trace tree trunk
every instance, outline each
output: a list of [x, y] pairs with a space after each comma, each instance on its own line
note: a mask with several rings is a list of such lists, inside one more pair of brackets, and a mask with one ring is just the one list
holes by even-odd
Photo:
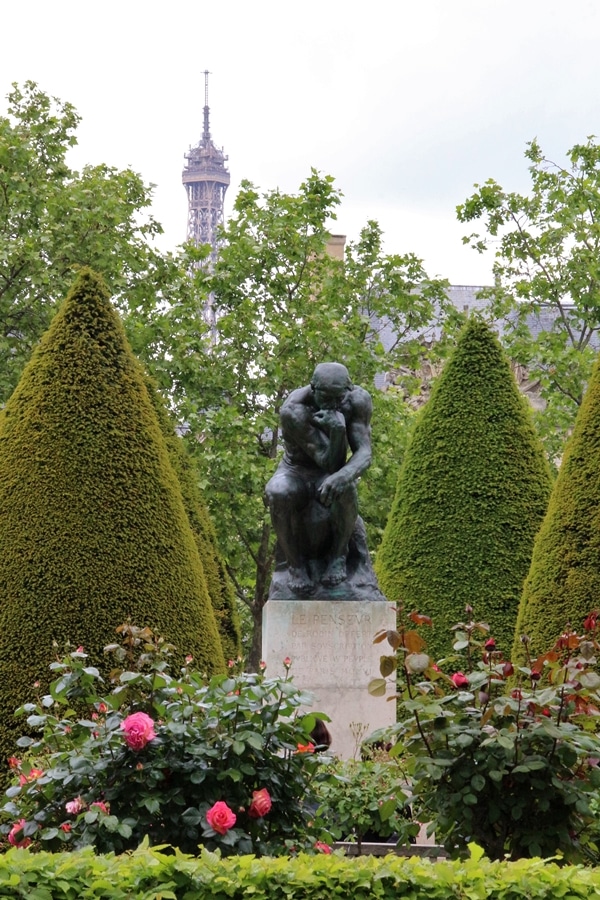
[[262, 630], [263, 608], [267, 600], [274, 556], [274, 548], [270, 546], [271, 540], [271, 528], [270, 523], [264, 522], [256, 563], [256, 582], [254, 599], [250, 607], [253, 619], [253, 631], [250, 651], [247, 663], [248, 671], [258, 671], [259, 664], [262, 659]]

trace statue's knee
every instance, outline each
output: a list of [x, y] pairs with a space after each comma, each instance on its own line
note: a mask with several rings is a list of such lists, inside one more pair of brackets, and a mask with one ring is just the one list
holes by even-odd
[[266, 485], [265, 494], [268, 505], [272, 510], [287, 509], [291, 506], [296, 507], [302, 504], [305, 500], [305, 490], [294, 482], [287, 481], [282, 479], [273, 479]]

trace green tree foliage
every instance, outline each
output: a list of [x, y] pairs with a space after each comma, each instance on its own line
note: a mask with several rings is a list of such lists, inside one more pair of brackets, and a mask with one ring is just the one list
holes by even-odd
[[579, 631], [588, 613], [599, 608], [600, 586], [600, 369], [598, 361], [595, 366], [557, 477], [544, 520], [535, 541], [530, 571], [526, 580], [520, 605], [513, 653], [516, 659], [524, 660], [526, 651], [520, 640], [521, 635], [528, 635], [531, 658], [546, 650], [547, 634], [561, 634], [568, 623]]
[[497, 646], [507, 654], [512, 644], [520, 595], [531, 557], [533, 541], [544, 514], [550, 491], [550, 473], [525, 400], [521, 397], [499, 343], [484, 322], [472, 317], [462, 332], [456, 348], [435, 385], [430, 399], [418, 418], [399, 478], [397, 491], [375, 567], [385, 596], [434, 619], [437, 629], [429, 644], [434, 659], [451, 653], [450, 629], [463, 615], [466, 604], [475, 608], [477, 618], [488, 623]]
[[61, 647], [67, 640], [78, 640], [94, 660], [101, 658], [102, 649], [114, 636], [114, 629], [127, 619], [153, 627], [177, 647], [181, 656], [192, 653], [199, 668], [212, 672], [223, 669], [222, 649], [199, 558], [179, 488], [141, 370], [128, 345], [123, 328], [100, 278], [89, 270], [83, 270], [38, 347], [0, 418], [0, 741], [0, 756], [10, 754], [14, 705], [24, 701], [34, 681], [46, 682], [48, 664], [54, 655], [53, 640]]
[[208, 592], [213, 608], [225, 658], [235, 660], [241, 652], [241, 628], [233, 586], [218, 548], [215, 530], [197, 482], [197, 474], [184, 441], [177, 434], [172, 420], [164, 404], [160, 398], [151, 380], [147, 377], [146, 382], [149, 396], [154, 405], [173, 468], [178, 478], [186, 511], [202, 563]]
[[151, 190], [130, 168], [120, 171], [107, 165], [87, 165], [80, 173], [71, 169], [67, 162], [68, 150], [76, 144], [76, 130], [80, 119], [72, 105], [48, 96], [31, 81], [20, 88], [15, 85], [8, 97], [8, 116], [0, 116], [0, 404], [6, 400], [14, 388], [33, 347], [46, 330], [58, 304], [66, 294], [79, 267], [88, 265], [102, 274], [114, 298], [135, 308], [156, 302], [156, 296], [169, 300], [176, 293], [183, 303], [190, 288], [187, 259], [156, 252], [150, 241], [163, 229], [147, 212], [151, 202]]
[[[262, 494], [280, 453], [279, 410], [288, 391], [308, 383], [317, 362], [338, 361], [346, 364], [354, 380], [375, 394], [373, 426], [376, 464], [365, 479], [378, 478], [379, 488], [370, 488], [369, 507], [362, 510], [374, 531], [386, 516], [393, 487], [393, 449], [403, 442], [408, 414], [401, 397], [374, 391], [374, 376], [396, 366], [415, 363], [424, 349], [415, 337], [430, 325], [445, 302], [444, 282], [428, 280], [421, 262], [412, 255], [388, 256], [381, 251], [381, 233], [375, 222], [368, 223], [356, 244], [349, 245], [344, 262], [330, 258], [326, 251], [330, 223], [341, 198], [331, 179], [313, 171], [294, 196], [273, 190], [262, 195], [248, 182], [243, 183], [224, 233], [224, 245], [213, 276], [206, 280], [218, 313], [216, 328], [199, 335], [198, 311], [190, 307], [187, 326], [183, 307], [137, 311], [130, 319], [135, 349], [170, 392], [182, 418], [190, 425], [190, 443], [202, 475], [201, 487], [213, 514], [219, 540], [239, 597], [253, 613], [254, 637], [250, 658], [252, 666], [260, 660], [262, 608], [267, 598], [275, 544]], [[384, 345], [383, 334], [396, 336]]]
[[[528, 195], [506, 191], [491, 178], [458, 208], [458, 217], [463, 223], [481, 219], [487, 235], [475, 233], [463, 239], [481, 253], [489, 247], [495, 248], [494, 287], [483, 292], [490, 302], [489, 315], [502, 320], [506, 329], [502, 339], [511, 357], [529, 368], [531, 377], [539, 380], [548, 407], [539, 417], [538, 424], [551, 458], [561, 451], [567, 434], [573, 424], [592, 365], [600, 317], [600, 145], [590, 137], [585, 144], [578, 144], [569, 150], [564, 165], [547, 160], [536, 140], [528, 143], [525, 155], [530, 164], [531, 189]], [[527, 323], [536, 320], [537, 326], [532, 333]]]

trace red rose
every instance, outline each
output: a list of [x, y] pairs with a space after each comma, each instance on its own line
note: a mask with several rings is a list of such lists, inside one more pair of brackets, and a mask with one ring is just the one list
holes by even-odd
[[107, 805], [104, 801], [96, 801], [90, 804], [90, 809], [95, 807], [108, 816], [109, 811]]
[[484, 645], [486, 650], [494, 650], [496, 647], [496, 643], [494, 638], [490, 637], [485, 643]]
[[236, 815], [224, 801], [217, 801], [206, 814], [206, 819], [210, 827], [216, 832], [223, 835], [236, 823]]
[[467, 677], [461, 672], [455, 672], [451, 677], [451, 679], [456, 688], [460, 688], [468, 686], [469, 682]]
[[21, 774], [19, 777], [19, 784], [23, 786], [28, 783], [36, 780], [44, 775], [43, 769], [31, 768], [28, 774]]
[[156, 736], [154, 729], [154, 720], [144, 712], [137, 712], [128, 716], [122, 721], [120, 726], [124, 733], [125, 741], [130, 748], [136, 751], [143, 749], [149, 741], [153, 740]]
[[63, 829], [63, 832], [67, 833], [71, 831], [72, 827], [70, 822], [64, 822], [59, 826], [62, 831]]
[[272, 803], [270, 796], [266, 788], [253, 792], [251, 804], [248, 810], [248, 815], [253, 818], [261, 818], [267, 814], [271, 809]]
[[315, 750], [315, 746], [311, 741], [307, 744], [303, 744], [299, 743], [297, 745], [297, 749], [296, 753], [313, 753]]
[[324, 842], [318, 841], [315, 844], [315, 849], [325, 854], [332, 854], [332, 848]]

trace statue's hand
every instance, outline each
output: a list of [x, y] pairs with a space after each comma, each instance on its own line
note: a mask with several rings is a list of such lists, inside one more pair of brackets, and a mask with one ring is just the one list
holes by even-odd
[[313, 421], [319, 428], [329, 434], [336, 430], [345, 432], [346, 428], [345, 420], [343, 415], [340, 411], [332, 409], [319, 409], [313, 415]]
[[335, 499], [342, 495], [352, 481], [352, 478], [343, 469], [330, 475], [324, 480], [319, 489], [318, 494], [320, 502], [325, 506], [330, 506]]

